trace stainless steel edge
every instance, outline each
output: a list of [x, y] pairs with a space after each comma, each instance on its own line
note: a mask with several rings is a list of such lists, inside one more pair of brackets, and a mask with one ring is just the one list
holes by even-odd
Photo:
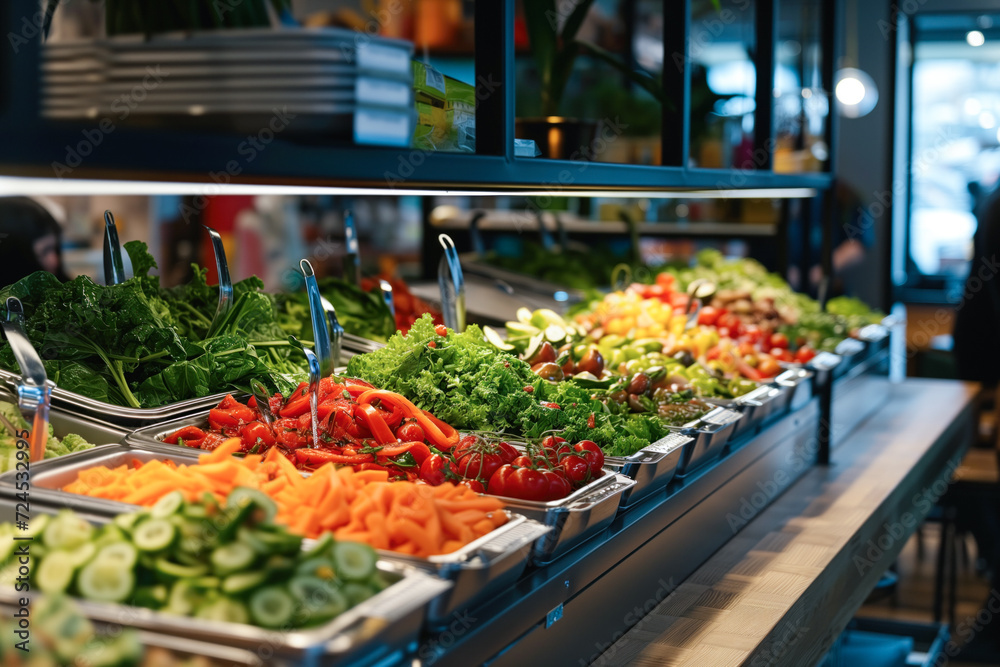
[[[120, 442], [130, 430], [124, 427], [96, 419], [82, 416], [56, 408], [49, 411], [49, 422], [52, 426], [54, 435], [60, 439], [71, 433], [77, 434], [93, 444], [98, 445]], [[0, 387], [0, 401], [15, 404], [18, 400], [3, 387]]]
[[675, 475], [685, 446], [694, 441], [692, 437], [679, 433], [672, 433], [628, 457], [605, 457], [605, 466], [636, 481], [635, 486], [623, 493], [621, 500], [621, 508], [629, 507], [651, 494], [669, 485]]

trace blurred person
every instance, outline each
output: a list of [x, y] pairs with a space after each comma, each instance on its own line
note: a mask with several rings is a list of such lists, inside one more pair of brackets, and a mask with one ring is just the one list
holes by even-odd
[[0, 286], [9, 285], [36, 271], [46, 271], [53, 274], [61, 281], [69, 280], [63, 268], [61, 248], [62, 229], [57, 221], [42, 205], [27, 197], [0, 198]]

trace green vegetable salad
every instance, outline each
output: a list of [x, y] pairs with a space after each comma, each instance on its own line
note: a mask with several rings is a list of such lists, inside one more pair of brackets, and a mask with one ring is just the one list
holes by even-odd
[[[48, 441], [46, 447], [45, 458], [51, 458], [95, 447], [77, 434], [68, 434], [62, 439], [56, 438], [53, 433], [52, 425], [48, 424]], [[16, 468], [17, 437], [5, 426], [0, 429], [0, 472], [5, 472]], [[17, 406], [7, 402], [0, 402], [0, 415], [12, 426], [18, 431], [26, 430], [30, 427], [23, 418]]]

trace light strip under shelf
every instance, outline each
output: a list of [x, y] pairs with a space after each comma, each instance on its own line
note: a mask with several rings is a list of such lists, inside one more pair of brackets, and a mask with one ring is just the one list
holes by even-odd
[[667, 190], [650, 191], [586, 190], [534, 190], [429, 188], [382, 188], [343, 186], [310, 186], [180, 182], [166, 181], [132, 181], [65, 178], [67, 179], [0, 176], [0, 196], [35, 195], [181, 195], [200, 196], [227, 195], [335, 195], [368, 196], [526, 196], [666, 199], [689, 198], [759, 198], [770, 199], [809, 198], [818, 194], [815, 188], [786, 188]]

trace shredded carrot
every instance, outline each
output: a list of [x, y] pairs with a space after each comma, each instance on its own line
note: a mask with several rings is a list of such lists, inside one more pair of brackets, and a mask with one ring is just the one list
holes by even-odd
[[508, 519], [500, 500], [478, 494], [466, 486], [448, 483], [437, 486], [405, 481], [390, 482], [386, 471], [371, 470], [356, 472], [351, 468], [325, 464], [306, 478], [275, 447], [263, 456], [236, 457], [231, 454], [239, 450], [240, 440], [234, 437], [199, 458], [199, 463], [188, 465], [156, 460], [137, 466], [124, 465], [113, 469], [99, 466], [81, 471], [75, 481], [63, 487], [65, 491], [149, 507], [171, 491], [180, 490], [189, 501], [197, 501], [207, 493], [222, 501], [236, 486], [259, 489], [274, 499], [278, 507], [276, 520], [298, 534], [313, 538], [331, 531], [339, 539], [352, 539], [366, 542], [377, 548], [423, 557], [452, 552], [505, 523]]

